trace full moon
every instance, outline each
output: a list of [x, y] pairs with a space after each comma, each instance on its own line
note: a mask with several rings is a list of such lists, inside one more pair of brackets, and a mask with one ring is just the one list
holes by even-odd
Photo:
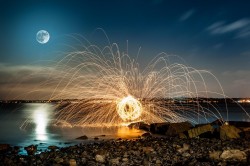
[[39, 31], [38, 31], [36, 35], [36, 39], [40, 44], [44, 44], [48, 42], [50, 38], [50, 37], [49, 33], [45, 30], [41, 30]]

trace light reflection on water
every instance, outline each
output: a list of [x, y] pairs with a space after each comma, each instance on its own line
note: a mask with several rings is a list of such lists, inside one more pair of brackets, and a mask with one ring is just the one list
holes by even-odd
[[50, 107], [52, 107], [46, 104], [42, 104], [44, 105], [38, 106], [38, 107], [34, 109], [34, 111], [32, 115], [32, 117], [36, 126], [35, 129], [35, 133], [37, 141], [38, 140], [44, 141], [48, 140], [47, 133], [47, 127], [49, 124], [49, 117], [51, 116], [51, 112]]
[[[50, 145], [55, 145], [61, 147], [81, 142], [83, 141], [74, 139], [83, 135], [86, 135], [90, 138], [84, 142], [92, 141], [95, 137], [100, 137], [100, 139], [121, 138], [135, 138], [144, 133], [138, 130], [132, 129], [132, 130], [127, 127], [99, 128], [65, 127], [56, 126], [52, 124], [53, 120], [55, 119], [54, 114], [55, 110], [53, 104], [43, 104], [33, 103], [31, 104], [25, 104], [8, 106], [0, 107], [0, 126], [7, 126], [5, 127], [0, 127], [0, 143], [6, 143], [23, 147], [31, 145], [31, 144], [38, 145], [38, 149], [44, 150]], [[26, 154], [22, 147], [21, 154]], [[100, 135], [106, 135], [104, 137]]]
[[[95, 137], [99, 137], [100, 139], [121, 138], [135, 138], [143, 134], [143, 132], [135, 129], [130, 129], [127, 127], [94, 128], [72, 127], [62, 127], [62, 125], [57, 126], [52, 124], [54, 120], [55, 107], [51, 104], [43, 104], [34, 103], [30, 104], [20, 104], [0, 105], [0, 143], [6, 143], [23, 147], [31, 145], [31, 144], [38, 145], [38, 149], [44, 150], [50, 145], [55, 145], [61, 147], [82, 142], [84, 140], [76, 140], [76, 138], [86, 134], [90, 138], [84, 142], [92, 141]], [[233, 107], [229, 109], [229, 114], [230, 120], [242, 120], [249, 121], [249, 119], [239, 108]], [[223, 117], [227, 117], [226, 116], [225, 108], [221, 108], [222, 112], [221, 113]], [[250, 112], [250, 104], [246, 108], [247, 111]], [[22, 147], [22, 154], [26, 154]], [[104, 137], [100, 135], [106, 135]]]

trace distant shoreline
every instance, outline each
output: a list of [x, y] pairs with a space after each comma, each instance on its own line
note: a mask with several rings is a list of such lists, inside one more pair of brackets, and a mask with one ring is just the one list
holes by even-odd
[[[138, 100], [145, 101], [163, 102], [170, 103], [176, 103], [174, 104], [183, 103], [198, 103], [196, 102], [203, 103], [235, 103], [246, 104], [250, 104], [250, 98], [209, 98], [200, 97], [196, 98], [153, 98], [147, 99], [149, 98], [140, 99]], [[109, 99], [93, 98], [86, 98], [84, 99], [65, 99], [47, 100], [0, 100], [0, 104], [3, 103], [45, 103], [54, 103], [58, 104], [63, 103], [78, 103], [88, 101], [110, 101]]]

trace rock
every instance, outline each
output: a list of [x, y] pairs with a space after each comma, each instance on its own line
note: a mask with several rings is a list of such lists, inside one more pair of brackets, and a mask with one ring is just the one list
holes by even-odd
[[230, 121], [228, 122], [230, 126], [231, 125], [232, 125], [238, 128], [249, 128], [250, 126], [250, 122], [244, 121]]
[[151, 133], [147, 132], [143, 134], [142, 133], [142, 137], [151, 137], [152, 136]]
[[91, 160], [92, 161], [88, 161], [86, 165], [89, 166], [97, 166], [96, 162]]
[[154, 123], [150, 124], [150, 132], [157, 134], [165, 135], [168, 129], [170, 123], [166, 122], [164, 123]]
[[17, 154], [19, 153], [20, 149], [20, 147], [18, 146], [14, 146], [11, 151], [11, 153], [16, 155]]
[[123, 146], [119, 146], [118, 148], [124, 150], [126, 149], [126, 146], [122, 145]]
[[28, 155], [34, 155], [37, 151], [37, 145], [31, 145], [29, 146], [24, 148], [27, 152]]
[[74, 159], [70, 159], [69, 161], [69, 165], [72, 166], [77, 166], [76, 160]]
[[241, 151], [237, 149], [232, 149], [230, 150], [224, 150], [220, 156], [221, 159], [226, 160], [233, 160], [242, 161], [246, 161], [247, 157], [246, 153], [243, 151]]
[[190, 157], [191, 156], [190, 153], [185, 152], [181, 155], [184, 157]]
[[11, 146], [8, 144], [0, 144], [0, 153], [6, 153], [10, 151], [11, 150]]
[[150, 131], [150, 126], [147, 124], [143, 122], [138, 122], [134, 123], [129, 124], [129, 126], [127, 127], [140, 129], [146, 131]]
[[142, 147], [143, 152], [147, 154], [148, 154], [154, 151], [155, 150], [151, 147]]
[[183, 133], [179, 133], [179, 138], [184, 139], [189, 138]]
[[192, 128], [193, 126], [191, 123], [187, 122], [181, 122], [179, 123], [170, 123], [166, 132], [165, 135], [171, 136], [175, 136], [180, 134], [178, 133], [182, 133]]
[[64, 159], [59, 157], [56, 157], [55, 160], [56, 163], [63, 163]]
[[122, 160], [123, 162], [127, 162], [128, 160], [128, 158], [123, 158]]
[[94, 140], [98, 140], [99, 138], [98, 137], [94, 137]]
[[185, 143], [183, 144], [183, 148], [185, 151], [190, 149], [190, 145]]
[[81, 136], [75, 139], [85, 140], [89, 138], [85, 135], [84, 135], [82, 136]]
[[143, 162], [143, 166], [150, 166], [151, 165], [149, 161], [146, 159], [144, 159]]
[[243, 135], [244, 133], [244, 138], [248, 140], [250, 140], [250, 131], [246, 130], [248, 131], [244, 131], [244, 132]]
[[210, 124], [206, 124], [206, 125], [201, 126], [193, 128], [193, 129], [188, 130], [188, 134], [189, 138], [193, 138], [197, 137], [202, 134], [207, 132], [211, 132], [211, 134], [214, 130], [213, 128]]
[[156, 162], [156, 164], [161, 164], [161, 160], [157, 159]]
[[60, 149], [56, 146], [52, 146], [54, 145], [48, 147], [48, 149], [52, 151], [55, 151], [56, 149]]
[[86, 158], [82, 158], [81, 160], [82, 164], [86, 164], [87, 160]]
[[186, 144], [187, 143], [184, 143], [182, 148], [178, 148], [178, 145], [177, 147], [178, 149], [176, 150], [180, 153], [183, 153], [188, 150], [190, 149], [190, 145]]
[[95, 153], [96, 155], [100, 155], [105, 156], [107, 155], [108, 151], [103, 149], [99, 149], [101, 150], [97, 150]]
[[100, 155], [98, 153], [95, 157], [95, 159], [97, 162], [104, 163], [105, 161], [105, 156], [104, 155]]
[[224, 121], [223, 119], [218, 119], [210, 123], [211, 125], [217, 127], [223, 125]]
[[121, 158], [115, 158], [110, 160], [111, 165], [119, 165], [119, 159]]
[[239, 133], [242, 131], [234, 126], [230, 125], [223, 125], [221, 126], [220, 127], [220, 139], [225, 140], [229, 139], [233, 139], [240, 138], [240, 137]]
[[214, 152], [209, 152], [209, 158], [213, 160], [220, 160], [220, 156], [222, 153], [222, 151], [212, 151]]

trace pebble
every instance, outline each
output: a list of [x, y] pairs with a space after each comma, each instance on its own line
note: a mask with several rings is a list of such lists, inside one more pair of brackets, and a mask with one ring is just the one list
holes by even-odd
[[106, 162], [105, 161], [105, 156], [101, 155], [96, 155], [95, 158], [96, 161], [102, 163]]
[[69, 165], [72, 166], [77, 166], [76, 161], [75, 159], [70, 159], [69, 161]]
[[[139, 139], [126, 140], [122, 139], [117, 140], [94, 141], [90, 143], [82, 143], [80, 144], [62, 148], [51, 146], [50, 149], [39, 154], [27, 155], [11, 154], [11, 147], [9, 152], [0, 153], [0, 165], [36, 165], [40, 166], [45, 165], [67, 165], [74, 166], [79, 165], [98, 166], [113, 165], [115, 166], [122, 165], [126, 166], [131, 165], [155, 166], [160, 165], [226, 165], [235, 165], [235, 163], [242, 165], [246, 164], [249, 160], [250, 148], [250, 142], [248, 139], [230, 140], [222, 141], [218, 139], [199, 138], [185, 139], [181, 139], [178, 137], [150, 137], [143, 137]], [[25, 148], [35, 152], [36, 146], [34, 145]]]

